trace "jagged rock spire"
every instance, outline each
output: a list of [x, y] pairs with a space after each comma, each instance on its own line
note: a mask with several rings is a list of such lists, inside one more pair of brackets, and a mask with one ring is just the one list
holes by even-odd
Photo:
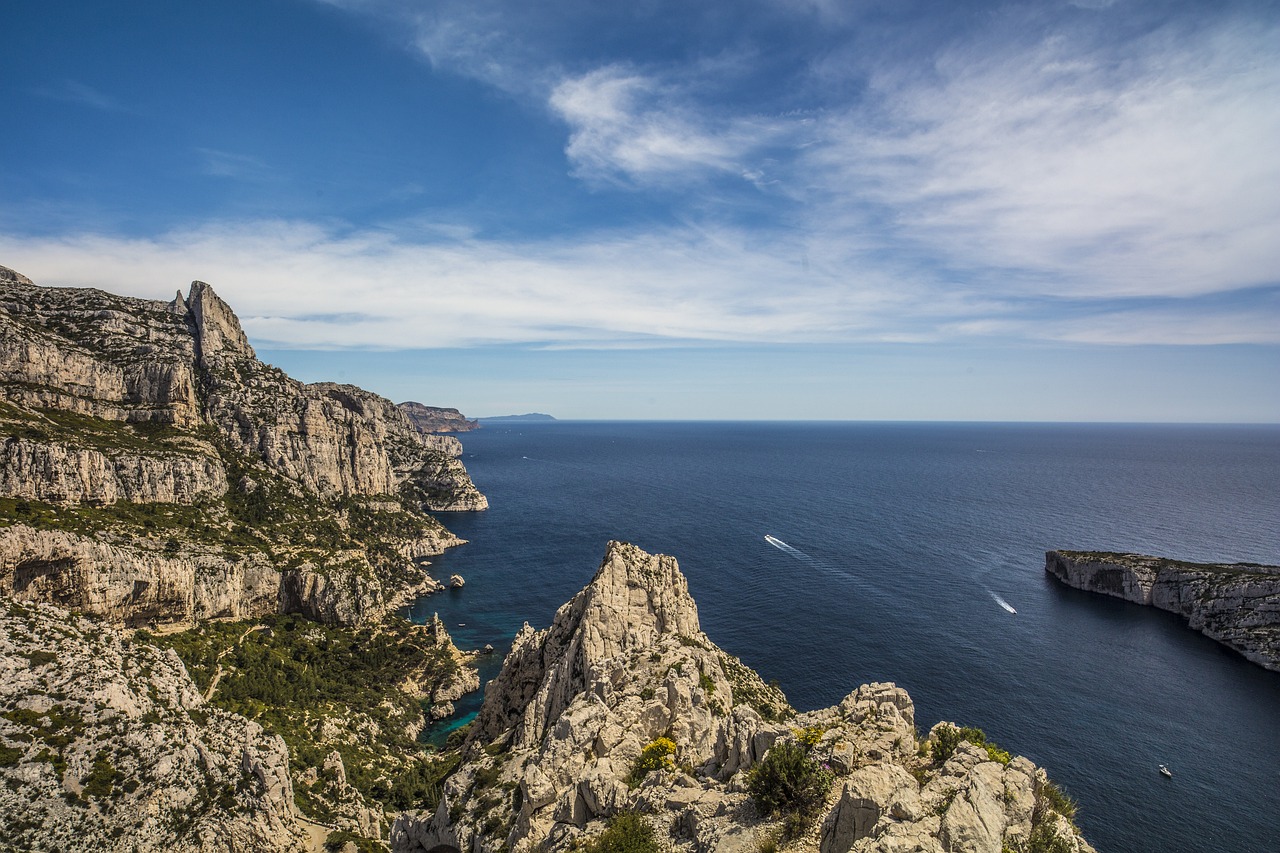
[[476, 728], [493, 738], [522, 717], [522, 738], [535, 741], [579, 693], [599, 676], [598, 666], [629, 650], [650, 647], [667, 635], [697, 636], [701, 634], [696, 604], [688, 592], [687, 582], [673, 556], [651, 555], [629, 543], [610, 541], [602, 563], [590, 583], [558, 611], [550, 628], [537, 633], [526, 624], [517, 636], [501, 674], [488, 691]]
[[216, 294], [211, 286], [201, 281], [192, 281], [187, 301], [193, 317], [200, 359], [208, 366], [213, 362], [229, 357], [256, 358], [255, 353], [250, 345], [237, 317], [228, 305]]

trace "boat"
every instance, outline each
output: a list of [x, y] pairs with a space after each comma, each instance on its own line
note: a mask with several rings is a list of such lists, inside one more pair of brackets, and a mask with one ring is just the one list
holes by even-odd
[[780, 540], [775, 537], [771, 535], [765, 535], [764, 537], [765, 541], [774, 546], [777, 547], [783, 544]]
[[1173, 774], [1165, 764], [1158, 765], [1159, 772], [1163, 775], [1168, 778], [1172, 778]]

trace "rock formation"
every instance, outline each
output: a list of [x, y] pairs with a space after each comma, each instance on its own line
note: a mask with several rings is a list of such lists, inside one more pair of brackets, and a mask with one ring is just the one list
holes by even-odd
[[980, 851], [1022, 850], [1035, 838], [1056, 839], [1063, 851], [1092, 851], [1067, 819], [1052, 808], [1051, 783], [1028, 761], [960, 739], [950, 754], [922, 758], [910, 696], [891, 684], [863, 685], [834, 707], [797, 715], [779, 691], [713, 643], [700, 630], [697, 609], [675, 560], [614, 541], [591, 583], [558, 611], [549, 629], [521, 628], [468, 736], [462, 766], [447, 782], [435, 813], [402, 816], [391, 829], [393, 851], [564, 851], [596, 836], [615, 815], [638, 812], [665, 845], [677, 850], [748, 853], [777, 842], [786, 822], [761, 812], [750, 793], [753, 769], [769, 762], [770, 751], [802, 748], [812, 771], [834, 782], [806, 825], [787, 824], [786, 849], [833, 853], [852, 851]]
[[128, 850], [216, 851], [238, 850], [295, 851], [306, 837], [295, 804], [284, 741], [254, 723], [206, 704], [175, 653], [128, 641], [101, 623], [43, 604], [23, 604], [0, 600], [0, 836], [4, 849], [77, 851]]
[[209, 615], [248, 616], [275, 610], [304, 612], [329, 621], [356, 621], [378, 615], [410, 593], [437, 587], [422, 570], [423, 559], [459, 543], [427, 510], [485, 510], [487, 503], [460, 462], [461, 446], [453, 437], [422, 434], [392, 402], [354, 386], [325, 383], [305, 385], [258, 360], [233, 311], [202, 281], [169, 303], [116, 296], [92, 289], [44, 288], [0, 266], [0, 503], [0, 591], [30, 600], [55, 600], [123, 621], [187, 621]]
[[1188, 620], [1189, 626], [1227, 646], [1267, 669], [1280, 672], [1280, 566], [1249, 564], [1200, 564], [1142, 555], [1107, 552], [1050, 551], [1046, 553], [1046, 571], [1071, 587], [1116, 597], [1179, 614]]
[[417, 402], [407, 401], [397, 405], [417, 429], [424, 433], [465, 432], [480, 428], [479, 421], [466, 419], [458, 409], [427, 406]]

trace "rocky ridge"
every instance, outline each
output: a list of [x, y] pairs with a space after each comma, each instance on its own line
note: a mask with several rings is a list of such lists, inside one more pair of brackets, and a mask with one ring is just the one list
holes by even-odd
[[8, 849], [78, 851], [120, 850], [229, 851], [237, 850], [292, 851], [301, 847], [306, 831], [296, 808], [284, 742], [255, 723], [207, 704], [175, 653], [128, 641], [104, 624], [43, 604], [23, 604], [9, 600], [0, 603], [0, 837]]
[[414, 401], [407, 401], [398, 404], [398, 408], [405, 414], [413, 425], [423, 433], [464, 432], [481, 428], [478, 420], [468, 420], [457, 408], [445, 408], [428, 406]]
[[[391, 830], [394, 851], [564, 851], [596, 837], [620, 814], [639, 814], [664, 847], [692, 853], [751, 853], [782, 841], [786, 850], [844, 853], [848, 851], [1016, 851], [1052, 841], [1061, 851], [1091, 851], [1052, 796], [1056, 789], [1031, 762], [957, 736], [947, 750], [929, 750], [949, 732], [968, 732], [940, 722], [926, 741], [918, 738], [910, 696], [892, 684], [863, 685], [833, 707], [797, 715], [780, 692], [710, 641], [700, 629], [697, 610], [675, 560], [614, 541], [591, 583], [558, 611], [549, 629], [521, 628], [468, 736], [461, 768], [448, 779], [435, 812], [401, 817]], [[771, 762], [770, 755], [802, 748], [814, 776], [834, 781], [805, 823], [766, 813], [752, 794], [753, 770]]]
[[392, 402], [354, 386], [325, 383], [305, 385], [258, 360], [233, 312], [206, 283], [197, 282], [170, 302], [126, 298], [90, 289], [38, 287], [25, 277], [0, 266], [0, 555], [0, 592], [32, 600], [56, 600], [131, 623], [297, 611], [328, 621], [353, 622], [375, 617], [413, 593], [437, 587], [422, 568], [424, 560], [459, 542], [425, 510], [483, 510], [487, 505], [459, 460], [461, 445], [452, 437], [423, 435]]
[[1071, 587], [1106, 595], [1176, 613], [1187, 619], [1190, 627], [1242, 654], [1249, 660], [1271, 670], [1280, 672], [1280, 566], [1249, 564], [1199, 564], [1143, 555], [1110, 552], [1047, 551], [1045, 571]]

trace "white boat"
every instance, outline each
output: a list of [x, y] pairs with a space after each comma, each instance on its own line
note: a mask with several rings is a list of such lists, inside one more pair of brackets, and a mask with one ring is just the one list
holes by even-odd
[[1168, 778], [1172, 778], [1173, 774], [1165, 764], [1158, 765], [1159, 772], [1163, 775]]
[[774, 546], [777, 547], [783, 544], [780, 540], [775, 537], [771, 535], [765, 535], [764, 537], [765, 541]]

